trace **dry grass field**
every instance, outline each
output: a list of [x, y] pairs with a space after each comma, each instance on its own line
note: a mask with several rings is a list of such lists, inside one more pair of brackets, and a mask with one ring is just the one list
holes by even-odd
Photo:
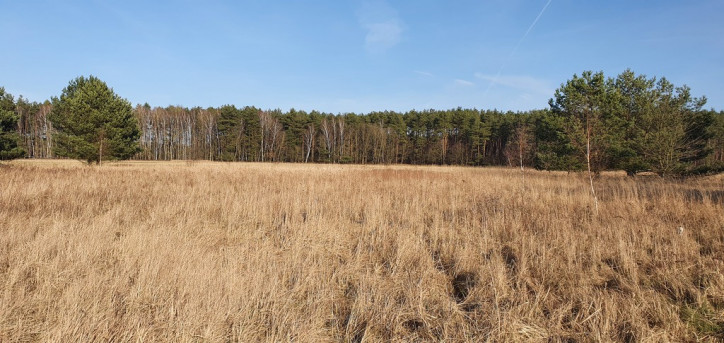
[[274, 341], [327, 342], [431, 341], [460, 342], [662, 342], [717, 341], [724, 340], [724, 178], [717, 176], [683, 181], [605, 174], [596, 179], [600, 210], [595, 214], [585, 175], [489, 168], [217, 163], [206, 162], [118, 163], [91, 167], [75, 161], [16, 161], [0, 166], [0, 342], [132, 342], [167, 341], [177, 342]]

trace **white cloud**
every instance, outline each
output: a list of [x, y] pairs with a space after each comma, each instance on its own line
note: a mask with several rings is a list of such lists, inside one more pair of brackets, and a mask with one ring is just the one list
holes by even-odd
[[395, 46], [400, 43], [404, 29], [404, 25], [400, 19], [396, 11], [384, 1], [365, 1], [358, 13], [359, 24], [366, 30], [365, 43], [365, 47], [368, 52], [376, 53], [383, 52]]
[[428, 77], [433, 77], [434, 75], [432, 73], [424, 71], [414, 70], [413, 72], [420, 75]]
[[365, 45], [367, 49], [376, 51], [381, 50], [385, 50], [399, 44], [402, 30], [398, 23], [390, 21], [390, 22], [375, 23], [369, 24], [365, 26], [368, 31], [365, 40]]
[[476, 85], [472, 82], [466, 80], [460, 79], [455, 79], [454, 81], [455, 85], [469, 87], [474, 86]]
[[482, 80], [491, 82], [491, 85], [500, 85], [506, 87], [515, 89], [526, 93], [530, 93], [542, 95], [549, 95], [554, 93], [554, 90], [547, 81], [528, 76], [506, 75], [491, 76], [480, 73], [475, 73], [475, 77]]

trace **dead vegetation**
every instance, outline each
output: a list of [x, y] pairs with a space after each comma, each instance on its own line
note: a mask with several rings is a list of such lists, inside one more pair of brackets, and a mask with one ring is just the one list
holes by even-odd
[[596, 179], [600, 210], [596, 216], [585, 175], [529, 171], [523, 184], [519, 170], [449, 167], [367, 166], [194, 163], [116, 163], [94, 168], [64, 161], [18, 162], [0, 169], [0, 342], [49, 341], [239, 341], [366, 342], [389, 341], [671, 342], [724, 340], [724, 181], [720, 176], [679, 182], [608, 174]]

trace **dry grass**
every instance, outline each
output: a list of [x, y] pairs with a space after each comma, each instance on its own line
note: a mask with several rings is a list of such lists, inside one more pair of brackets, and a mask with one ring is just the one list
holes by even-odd
[[724, 179], [719, 177], [680, 182], [649, 178], [629, 179], [617, 174], [605, 174], [597, 181], [601, 211], [595, 216], [584, 175], [528, 171], [523, 185], [519, 171], [454, 167], [359, 166], [270, 164], [230, 164], [203, 162], [145, 163], [129, 162], [89, 167], [73, 161], [18, 161], [0, 167], [0, 341], [81, 341], [299, 341], [304, 342], [461, 341], [617, 341], [670, 342], [724, 339]]

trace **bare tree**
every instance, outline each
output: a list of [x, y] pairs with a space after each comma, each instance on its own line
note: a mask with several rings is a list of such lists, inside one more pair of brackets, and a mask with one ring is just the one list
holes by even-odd
[[313, 149], [314, 140], [316, 132], [314, 125], [311, 122], [307, 127], [306, 131], [304, 132], [305, 154], [305, 163], [307, 163]]
[[345, 123], [343, 119], [344, 118], [338, 118], [337, 122], [339, 135], [338, 134], [339, 140], [338, 144], [339, 150], [339, 158], [341, 159], [344, 155], [344, 149], [345, 141], [344, 143], [345, 129]]
[[328, 159], [332, 162], [332, 154], [334, 150], [333, 142], [335, 140], [333, 131], [336, 126], [334, 122], [334, 118], [329, 119], [325, 118], [321, 124], [321, 129], [328, 155]]
[[269, 160], [274, 161], [280, 156], [280, 151], [283, 140], [283, 136], [282, 125], [277, 118], [267, 111], [259, 111], [260, 124], [262, 132], [261, 137], [261, 161]]
[[529, 127], [522, 123], [519, 123], [505, 148], [505, 154], [508, 160], [509, 165], [512, 166], [512, 160], [515, 159], [521, 171], [523, 171], [530, 158], [530, 153], [532, 146], [533, 135]]

